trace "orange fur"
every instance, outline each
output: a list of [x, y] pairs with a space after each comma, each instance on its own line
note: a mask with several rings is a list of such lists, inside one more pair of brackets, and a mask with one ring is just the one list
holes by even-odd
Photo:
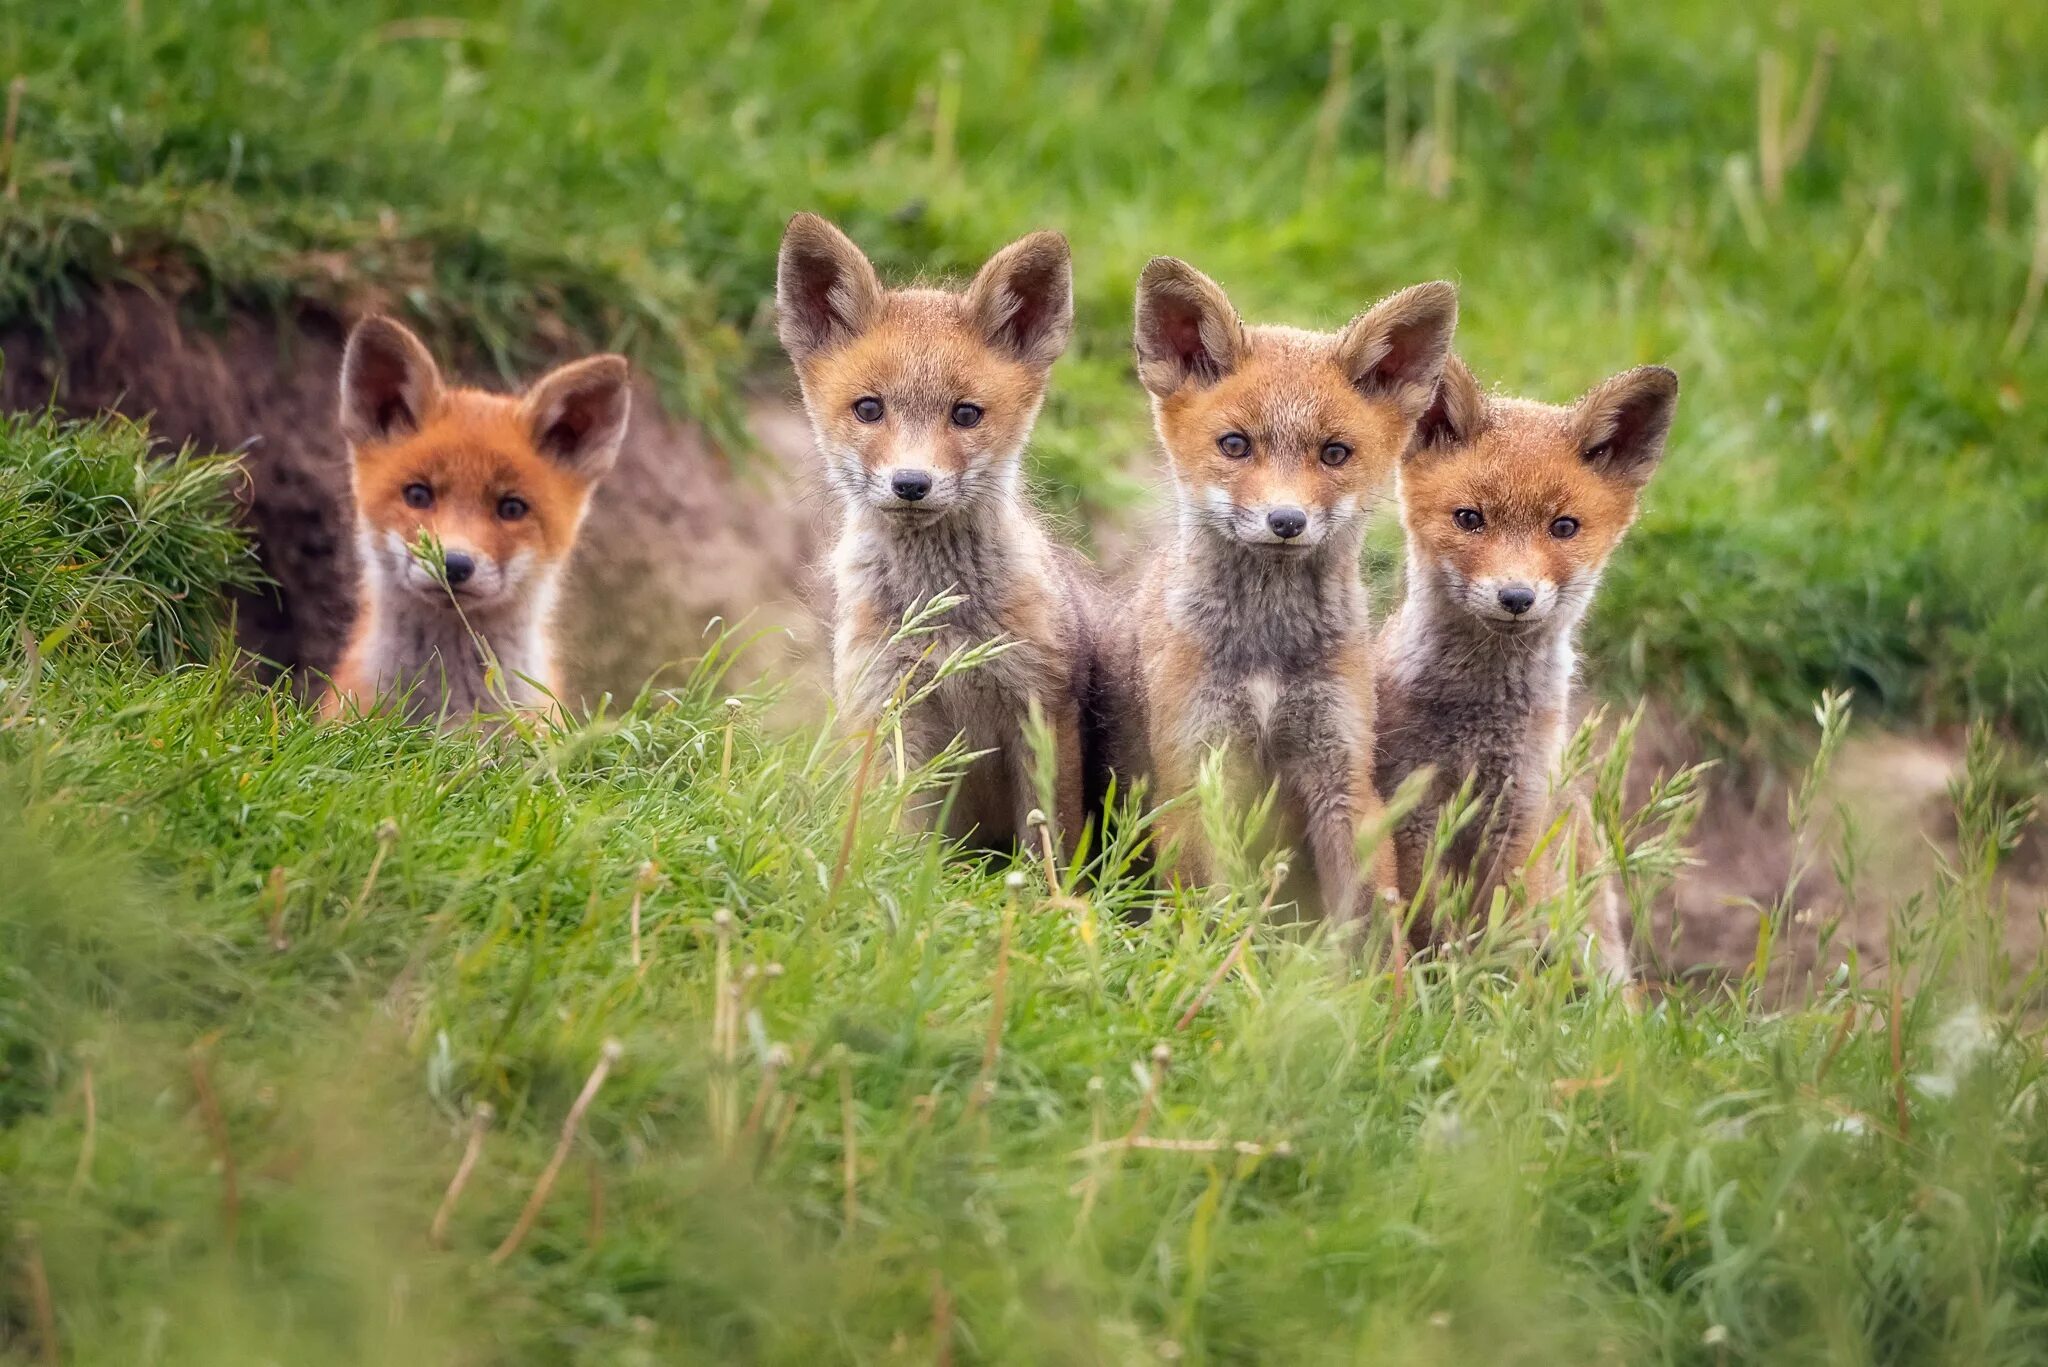
[[[1425, 445], [1402, 469], [1401, 499], [1413, 550], [1434, 565], [1454, 569], [1464, 580], [1565, 584], [1601, 568], [1636, 516], [1638, 485], [1606, 473], [1584, 457], [1588, 419], [1577, 410], [1499, 397], [1490, 400], [1493, 417], [1465, 444], [1441, 448]], [[1555, 518], [1570, 515], [1580, 524], [1573, 536], [1561, 539], [1548, 533]], [[1483, 521], [1477, 532], [1467, 531], [1454, 518], [1459, 508], [1480, 511]], [[1467, 376], [1446, 378], [1446, 386], [1470, 384]]]
[[[1480, 813], [1442, 852], [1441, 878], [1469, 881], [1474, 911], [1482, 914], [1496, 891], [1521, 883], [1523, 895], [1540, 898], [1556, 870], [1535, 860], [1535, 848], [1569, 796], [1554, 791], [1567, 734], [1577, 628], [1594, 597], [1604, 566], [1636, 516], [1639, 494], [1658, 464], [1676, 405], [1677, 376], [1648, 366], [1614, 376], [1568, 407], [1484, 394], [1465, 367], [1453, 357], [1401, 471], [1401, 504], [1408, 545], [1407, 596], [1381, 635], [1379, 786], [1387, 792], [1427, 766], [1435, 772], [1419, 806], [1402, 821], [1395, 838], [1401, 892], [1435, 907], [1437, 886], [1422, 887], [1440, 811], [1469, 780]], [[1603, 972], [1620, 979], [1628, 974], [1627, 938], [1613, 887], [1603, 888], [1592, 911], [1592, 931]], [[1583, 802], [1567, 815], [1577, 828], [1557, 849], [1589, 849]]]
[[[562, 569], [575, 545], [592, 488], [614, 461], [627, 416], [626, 363], [619, 357], [597, 356], [556, 369], [520, 397], [446, 385], [418, 338], [389, 319], [370, 318], [352, 333], [343, 366], [342, 425], [350, 444], [362, 574], [357, 621], [322, 705], [329, 718], [403, 695], [410, 716], [454, 721], [476, 710], [543, 705], [558, 689], [548, 620]], [[424, 537], [438, 542], [448, 561], [446, 583], [413, 550]]]
[[[1053, 233], [1035, 233], [1001, 250], [964, 289], [885, 288], [858, 247], [821, 218], [798, 214], [786, 231], [778, 271], [778, 333], [795, 366], [827, 479], [839, 499], [843, 519], [832, 565], [836, 604], [833, 684], [842, 715], [855, 728], [872, 727], [929, 678], [933, 661], [1003, 639], [1009, 648], [971, 671], [947, 679], [900, 718], [907, 759], [922, 765], [958, 736], [981, 756], [970, 763], [954, 798], [949, 833], [997, 846], [1036, 845], [1025, 818], [1038, 803], [1023, 726], [1034, 704], [1053, 730], [1058, 760], [1051, 820], [1071, 850], [1086, 819], [1082, 709], [1093, 667], [1086, 567], [1049, 537], [1021, 492], [1021, 457], [1072, 319], [1066, 240]], [[944, 594], [962, 597], [924, 636], [900, 638], [904, 615]]]
[[1149, 776], [1159, 797], [1182, 800], [1162, 817], [1161, 839], [1183, 880], [1209, 879], [1211, 856], [1187, 799], [1206, 750], [1226, 746], [1227, 784], [1240, 799], [1279, 785], [1281, 838], [1300, 841], [1328, 918], [1342, 926], [1362, 914], [1376, 889], [1391, 885], [1391, 853], [1381, 849], [1371, 870], [1358, 869], [1357, 838], [1383, 811], [1373, 780], [1374, 660], [1359, 551], [1369, 507], [1402, 454], [1434, 389], [1456, 320], [1455, 292], [1446, 284], [1418, 286], [1391, 297], [1334, 334], [1242, 323], [1219, 286], [1183, 263], [1161, 258], [1140, 279], [1137, 307], [1138, 370], [1153, 399], [1155, 424], [1173, 475], [1179, 525], [1173, 544], [1155, 555], [1131, 606], [1124, 633], [1131, 643], [1124, 687], [1142, 718], [1121, 766]]

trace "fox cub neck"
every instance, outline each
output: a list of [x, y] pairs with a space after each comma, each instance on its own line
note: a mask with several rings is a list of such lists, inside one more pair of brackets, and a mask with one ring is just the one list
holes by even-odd
[[1292, 672], [1327, 660], [1345, 641], [1365, 628], [1368, 598], [1357, 570], [1363, 527], [1335, 528], [1320, 545], [1287, 556], [1224, 542], [1211, 526], [1191, 524], [1184, 510], [1173, 553], [1173, 566], [1162, 583], [1166, 619], [1199, 643], [1212, 668], [1222, 673]]
[[[939, 691], [902, 720], [907, 748], [922, 763], [958, 735], [986, 754], [971, 765], [955, 808], [955, 826], [998, 846], [1023, 835], [1031, 788], [1021, 728], [1033, 702], [1042, 708], [1067, 749], [1080, 728], [1074, 711], [1086, 638], [1071, 566], [1049, 541], [1021, 494], [1021, 461], [1054, 364], [1072, 331], [1071, 272], [1067, 242], [1055, 232], [1034, 233], [997, 252], [964, 289], [885, 288], [867, 257], [838, 228], [802, 213], [787, 228], [778, 265], [778, 335], [794, 364], [826, 480], [841, 508], [841, 531], [832, 563], [835, 595], [834, 680], [841, 712], [856, 726], [875, 722], [908, 677], [929, 669], [931, 639], [897, 640], [905, 613], [944, 594], [963, 597], [938, 619], [936, 658], [957, 648], [1007, 637], [1010, 649], [978, 668], [940, 683]], [[1070, 839], [1081, 818], [1064, 795], [1056, 820]]]
[[615, 462], [628, 416], [627, 366], [618, 356], [593, 357], [558, 368], [518, 398], [445, 385], [430, 354], [413, 334], [392, 320], [372, 317], [353, 330], [343, 360], [340, 422], [350, 450], [362, 579], [358, 620], [327, 700], [329, 712], [397, 703], [415, 721], [457, 722], [475, 713], [543, 705], [558, 686], [553, 669], [550, 622], [564, 566], [576, 540], [593, 486]]
[[1568, 719], [1577, 634], [1610, 556], [1636, 516], [1639, 495], [1659, 462], [1675, 407], [1677, 376], [1661, 367], [1642, 367], [1609, 379], [1570, 407], [1485, 395], [1459, 359], [1452, 357], [1401, 471], [1401, 510], [1407, 540], [1406, 597], [1383, 631], [1378, 691], [1383, 731], [1377, 770], [1385, 793], [1426, 764], [1437, 768], [1436, 789], [1397, 831], [1405, 887], [1411, 890], [1441, 803], [1470, 777], [1485, 820], [1469, 826], [1451, 860], [1469, 866], [1483, 844], [1494, 867], [1507, 872], [1527, 853], [1521, 847], [1546, 809]]
[[[1407, 445], [1435, 387], [1456, 323], [1456, 294], [1447, 283], [1420, 284], [1384, 300], [1335, 334], [1244, 324], [1219, 285], [1183, 262], [1161, 257], [1139, 279], [1136, 324], [1137, 361], [1172, 474], [1177, 522], [1174, 544], [1149, 573], [1134, 609], [1137, 671], [1151, 776], [1163, 798], [1187, 793], [1209, 748], [1225, 745], [1237, 788], [1281, 787], [1283, 825], [1309, 856], [1327, 915], [1349, 920], [1383, 871], [1362, 880], [1356, 854], [1358, 826], [1379, 810], [1371, 782], [1373, 710], [1369, 621], [1358, 557], [1369, 508]], [[1203, 880], [1208, 853], [1183, 804], [1162, 828], [1190, 880]]]

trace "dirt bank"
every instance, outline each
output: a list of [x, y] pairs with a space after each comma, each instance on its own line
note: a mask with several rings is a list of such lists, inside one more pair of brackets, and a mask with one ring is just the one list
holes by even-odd
[[[328, 309], [306, 306], [287, 316], [238, 314], [220, 329], [191, 327], [171, 305], [132, 287], [112, 287], [95, 293], [48, 332], [19, 326], [0, 333], [5, 362], [0, 399], [15, 409], [51, 399], [73, 413], [113, 410], [148, 419], [164, 442], [245, 453], [244, 513], [275, 587], [238, 603], [241, 638], [251, 652], [307, 680], [332, 667], [352, 619], [356, 573], [345, 451], [336, 425], [334, 388], [347, 321]], [[804, 599], [805, 567], [813, 558], [809, 504], [793, 496], [793, 474], [807, 459], [806, 435], [772, 403], [760, 409], [763, 457], [733, 462], [694, 423], [668, 415], [650, 389], [642, 386], [618, 467], [595, 495], [559, 620], [570, 686], [586, 696], [602, 690], [629, 694], [663, 667], [702, 655], [706, 624], [717, 618], [769, 633], [751, 649], [752, 669], [782, 668], [815, 658], [816, 629]]]

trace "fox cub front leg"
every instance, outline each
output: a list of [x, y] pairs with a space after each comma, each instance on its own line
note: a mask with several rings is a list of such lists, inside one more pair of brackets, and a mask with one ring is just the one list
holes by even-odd
[[1210, 880], [1212, 863], [1202, 823], [1197, 782], [1200, 761], [1195, 747], [1156, 724], [1148, 737], [1154, 781], [1163, 804], [1154, 821], [1154, 844], [1159, 853], [1161, 870], [1167, 880], [1189, 888], [1206, 885]]
[[1368, 876], [1359, 864], [1358, 841], [1363, 830], [1380, 819], [1383, 806], [1373, 781], [1371, 713], [1360, 706], [1355, 691], [1327, 683], [1299, 687], [1288, 697], [1284, 713], [1276, 719], [1277, 729], [1294, 740], [1287, 758], [1288, 786], [1301, 811], [1304, 839], [1314, 866], [1326, 918], [1342, 929], [1366, 915], [1378, 889], [1393, 886], [1393, 850], [1383, 840]]
[[1357, 844], [1364, 830], [1380, 821], [1384, 806], [1369, 780], [1354, 773], [1333, 783], [1316, 774], [1298, 788], [1304, 816], [1305, 836], [1316, 871], [1326, 918], [1341, 928], [1363, 919], [1373, 909], [1380, 892], [1397, 887], [1394, 853], [1390, 840], [1383, 840], [1375, 849], [1370, 870], [1360, 869]]
[[1164, 874], [1188, 888], [1211, 885], [1222, 873], [1206, 827], [1201, 788], [1201, 771], [1213, 752], [1220, 755], [1220, 794], [1235, 816], [1261, 799], [1270, 781], [1251, 753], [1251, 741], [1231, 735], [1227, 726], [1203, 727], [1156, 714], [1147, 730], [1154, 777], [1161, 799], [1169, 799], [1156, 816], [1154, 845], [1160, 852]]

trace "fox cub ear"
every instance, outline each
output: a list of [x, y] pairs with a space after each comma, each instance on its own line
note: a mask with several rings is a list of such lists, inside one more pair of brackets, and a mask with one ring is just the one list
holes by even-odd
[[843, 232], [816, 214], [799, 213], [788, 222], [779, 252], [777, 283], [777, 332], [782, 345], [793, 361], [801, 362], [859, 335], [875, 322], [884, 290], [870, 261]]
[[1477, 431], [1483, 412], [1484, 396], [1476, 380], [1461, 358], [1454, 353], [1446, 357], [1443, 371], [1430, 404], [1418, 424], [1410, 454], [1457, 447], [1469, 442]]
[[1136, 295], [1135, 341], [1139, 379], [1150, 393], [1163, 399], [1188, 383], [1210, 386], [1236, 369], [1243, 356], [1245, 344], [1242, 322], [1222, 288], [1204, 274], [1176, 258], [1154, 258], [1141, 272]]
[[353, 445], [396, 440], [418, 430], [439, 402], [443, 387], [438, 367], [424, 345], [411, 331], [389, 317], [371, 316], [359, 321], [348, 338], [341, 368], [339, 420], [343, 435]]
[[1458, 314], [1457, 288], [1445, 281], [1413, 285], [1391, 296], [1353, 320], [1340, 336], [1338, 357], [1355, 386], [1368, 397], [1389, 400], [1411, 423], [1420, 419], [1435, 393], [1449, 352]]
[[536, 450], [582, 477], [592, 481], [609, 470], [616, 460], [630, 413], [629, 367], [623, 356], [599, 355], [563, 365], [539, 379], [521, 400], [521, 412], [532, 433]]
[[1002, 249], [986, 263], [969, 286], [965, 298], [969, 316], [992, 346], [1035, 368], [1048, 368], [1062, 354], [1070, 338], [1073, 316], [1070, 250], [1066, 238], [1057, 232], [1041, 231], [1027, 236]]
[[1574, 410], [1574, 432], [1584, 459], [1601, 475], [1638, 489], [1647, 483], [1660, 461], [1675, 412], [1679, 386], [1678, 374], [1662, 366], [1643, 366], [1621, 373], [1599, 384], [1579, 401]]

